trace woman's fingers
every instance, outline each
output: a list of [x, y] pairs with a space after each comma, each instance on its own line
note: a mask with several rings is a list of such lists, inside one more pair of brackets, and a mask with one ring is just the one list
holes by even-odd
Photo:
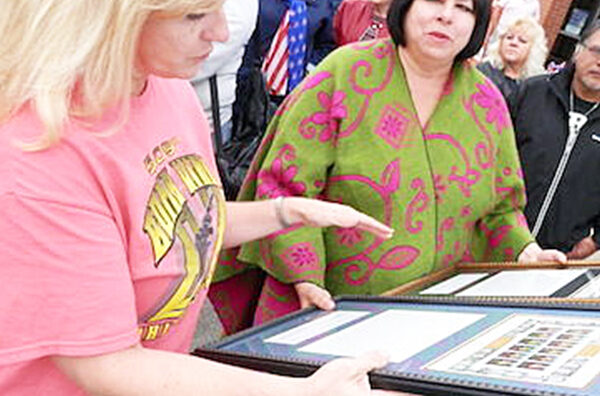
[[563, 264], [567, 262], [567, 258], [565, 254], [563, 252], [553, 249], [545, 249], [547, 250], [543, 250], [539, 253], [536, 261], [546, 261], [562, 263]]
[[518, 258], [518, 262], [524, 263], [539, 262], [554, 262], [563, 263], [563, 264], [567, 262], [567, 258], [565, 254], [559, 251], [554, 249], [550, 249], [542, 250], [540, 246], [536, 243], [530, 243], [521, 253]]
[[331, 310], [335, 308], [335, 302], [328, 291], [316, 285], [309, 282], [301, 282], [293, 285], [298, 295], [301, 307], [304, 308], [311, 306], [315, 306], [320, 309], [327, 310]]
[[369, 372], [374, 369], [383, 367], [387, 364], [389, 360], [389, 356], [381, 352], [377, 351], [372, 351], [359, 356], [352, 361], [352, 367], [349, 368], [349, 374], [358, 379], [362, 378]]
[[316, 395], [359, 396], [371, 396], [371, 391], [369, 383], [367, 373], [373, 369], [382, 367], [386, 364], [388, 360], [387, 356], [379, 352], [372, 352], [360, 356], [356, 358], [344, 358], [336, 359], [326, 364], [322, 367], [309, 378], [309, 385], [307, 394]]
[[392, 237], [394, 232], [394, 229], [361, 212], [357, 212], [359, 216], [358, 221], [356, 227], [363, 230], [368, 231], [383, 239], [388, 239]]
[[298, 197], [286, 197], [285, 211], [287, 211], [286, 218], [290, 218], [294, 223], [299, 222], [306, 226], [323, 227], [336, 226], [344, 228], [348, 228], [355, 227], [361, 230], [368, 231], [381, 238], [388, 239], [393, 235], [394, 230], [388, 226], [370, 216], [347, 205], [313, 199]]

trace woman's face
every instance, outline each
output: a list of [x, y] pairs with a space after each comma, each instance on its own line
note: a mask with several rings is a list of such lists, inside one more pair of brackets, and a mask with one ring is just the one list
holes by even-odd
[[219, 10], [203, 14], [189, 14], [178, 17], [168, 17], [155, 12], [148, 19], [142, 29], [139, 41], [136, 63], [137, 71], [145, 75], [152, 74], [162, 77], [189, 79], [197, 74], [203, 61], [207, 58], [212, 50], [212, 41], [225, 42], [228, 38], [228, 32], [225, 17], [223, 11]]
[[404, 31], [406, 39], [406, 49], [419, 59], [438, 61], [449, 63], [453, 62], [456, 55], [464, 49], [469, 41], [475, 25], [474, 0], [414, 0], [406, 16], [404, 24]]
[[501, 39], [499, 52], [502, 59], [505, 63], [521, 65], [525, 63], [530, 52], [532, 44], [532, 40], [530, 36], [523, 27], [517, 27], [515, 28], [509, 29]]

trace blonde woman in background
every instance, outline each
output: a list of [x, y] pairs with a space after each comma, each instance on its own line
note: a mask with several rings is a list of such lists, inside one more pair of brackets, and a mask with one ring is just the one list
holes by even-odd
[[289, 221], [320, 226], [336, 225], [370, 230], [380, 237], [389, 237], [391, 229], [348, 207], [300, 198], [250, 203], [225, 203], [217, 175], [207, 125], [194, 92], [186, 79], [194, 76], [211, 51], [213, 41], [225, 41], [228, 35], [219, 0], [2, 0], [0, 6], [0, 153], [3, 163], [0, 174], [0, 249], [2, 253], [0, 303], [0, 395], [68, 395], [91, 394], [114, 395], [372, 395], [366, 373], [386, 360], [376, 352], [356, 359], [335, 360], [307, 379], [287, 378], [231, 367], [186, 355], [221, 245], [231, 246], [278, 231]]
[[534, 18], [525, 17], [516, 20], [507, 27], [505, 31], [500, 33], [500, 38], [489, 47], [488, 55], [482, 64], [478, 64], [478, 69], [492, 80], [502, 93], [505, 99], [509, 98], [517, 89], [520, 82], [526, 78], [545, 73], [544, 63], [548, 52], [545, 33], [542, 27]]

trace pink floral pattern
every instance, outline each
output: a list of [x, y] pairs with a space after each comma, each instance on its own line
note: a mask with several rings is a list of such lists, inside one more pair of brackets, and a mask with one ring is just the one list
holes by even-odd
[[280, 196], [286, 196], [301, 195], [305, 192], [306, 188], [305, 184], [301, 182], [294, 182], [294, 179], [298, 172], [297, 166], [293, 165], [287, 167], [284, 167], [282, 159], [279, 157], [272, 162], [271, 167], [259, 171], [257, 176], [258, 182], [257, 194], [261, 197], [266, 198], [274, 198]]
[[445, 219], [441, 222], [440, 228], [438, 232], [437, 238], [436, 249], [437, 251], [441, 251], [444, 249], [445, 239], [444, 234], [449, 231], [450, 231], [454, 228], [455, 224], [455, 223], [454, 219], [450, 217]]
[[345, 246], [351, 247], [357, 244], [363, 240], [363, 236], [360, 230], [354, 227], [350, 228], [337, 228], [335, 232], [339, 244]]
[[[323, 125], [326, 127], [319, 133], [319, 141], [326, 142], [335, 138], [340, 120], [346, 118], [348, 113], [347, 108], [343, 102], [346, 97], [346, 93], [342, 91], [336, 91], [331, 94], [331, 96], [325, 92], [320, 92], [317, 94], [317, 98], [323, 110], [315, 113], [303, 122], [303, 124], [311, 122], [317, 125]], [[306, 134], [301, 132], [305, 138], [312, 138], [313, 134], [312, 133]], [[308, 129], [312, 132], [312, 129]]]
[[401, 269], [407, 267], [413, 263], [419, 255], [419, 250], [413, 246], [397, 246], [384, 253], [381, 257], [377, 265], [377, 268], [390, 271]]
[[472, 210], [470, 206], [468, 204], [467, 206], [463, 206], [460, 211], [460, 216], [463, 217], [467, 217], [471, 215], [472, 214]]
[[416, 193], [407, 206], [405, 212], [405, 217], [404, 224], [407, 231], [412, 234], [418, 234], [423, 228], [423, 221], [419, 220], [413, 220], [416, 214], [424, 212], [429, 206], [430, 198], [425, 191], [425, 184], [423, 180], [418, 177], [411, 182], [411, 188], [416, 189]]
[[319, 258], [312, 244], [305, 242], [298, 243], [286, 248], [281, 256], [282, 261], [291, 269], [295, 269], [302, 270], [316, 268], [319, 266]]
[[495, 124], [497, 132], [500, 133], [506, 127], [510, 126], [509, 113], [505, 102], [499, 90], [488, 81], [484, 84], [477, 84], [478, 91], [473, 96], [474, 101], [482, 108], [487, 109], [486, 122]]
[[324, 81], [327, 79], [332, 77], [332, 74], [329, 72], [318, 72], [313, 75], [309, 76], [306, 77], [302, 86], [302, 90], [305, 91], [312, 89], [318, 86]]
[[379, 124], [374, 132], [384, 139], [388, 144], [396, 149], [399, 149], [407, 131], [410, 121], [407, 117], [402, 114], [395, 106], [384, 106]]

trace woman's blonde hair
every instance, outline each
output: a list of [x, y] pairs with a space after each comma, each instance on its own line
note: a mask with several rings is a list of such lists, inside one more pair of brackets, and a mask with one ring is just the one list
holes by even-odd
[[210, 12], [221, 6], [223, 0], [0, 0], [0, 121], [5, 120], [25, 105], [30, 105], [39, 117], [46, 130], [38, 143], [29, 148], [38, 149], [47, 147], [58, 141], [62, 130], [69, 117], [99, 117], [107, 106], [118, 104], [121, 108], [119, 124], [127, 119], [129, 112], [129, 102], [127, 98], [131, 95], [137, 44], [141, 29], [152, 12], [160, 12], [172, 16], [183, 15], [187, 13]]
[[536, 20], [530, 17], [524, 17], [515, 20], [513, 23], [507, 26], [505, 30], [500, 32], [499, 39], [495, 43], [490, 46], [486, 60], [490, 62], [494, 67], [500, 70], [504, 70], [505, 66], [504, 62], [500, 54], [500, 48], [502, 41], [508, 32], [522, 27], [529, 36], [532, 41], [529, 54], [521, 70], [519, 79], [524, 79], [536, 75], [545, 73], [544, 63], [546, 59], [548, 52], [547, 42], [544, 29]]

